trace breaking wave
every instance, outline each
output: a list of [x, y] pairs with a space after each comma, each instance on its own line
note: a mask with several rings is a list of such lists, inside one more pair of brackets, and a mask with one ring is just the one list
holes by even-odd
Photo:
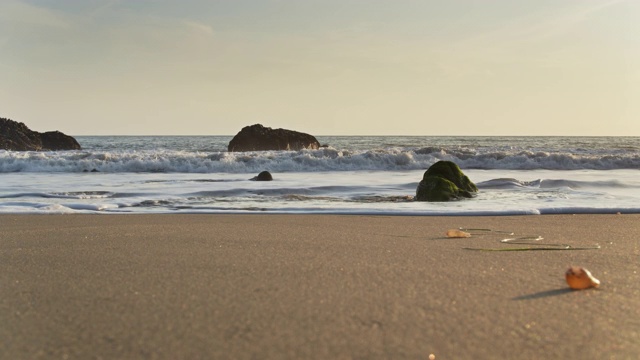
[[242, 153], [165, 150], [139, 150], [32, 152], [0, 151], [0, 173], [19, 172], [91, 172], [122, 173], [127, 172], [162, 173], [252, 173], [267, 170], [277, 172], [358, 171], [366, 170], [381, 171], [395, 171], [425, 169], [439, 160], [453, 161], [464, 169], [534, 170], [538, 169], [559, 170], [575, 170], [580, 169], [595, 170], [640, 169], [640, 152], [634, 149], [624, 152], [597, 151], [587, 152], [569, 152], [481, 149], [431, 147], [414, 149], [398, 148], [363, 150], [344, 150], [328, 147], [317, 150], [248, 152]]

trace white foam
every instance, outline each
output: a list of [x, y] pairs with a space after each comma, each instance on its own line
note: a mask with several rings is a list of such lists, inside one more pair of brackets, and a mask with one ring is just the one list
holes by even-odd
[[442, 151], [434, 153], [422, 153], [418, 150], [392, 148], [383, 150], [345, 151], [329, 148], [320, 150], [286, 151], [275, 151], [236, 153], [219, 152], [211, 153], [165, 150], [117, 150], [106, 152], [9, 152], [5, 151], [0, 153], [0, 173], [23, 172], [86, 172], [95, 171], [112, 173], [139, 172], [157, 173], [162, 172], [193, 173], [254, 173], [266, 169], [277, 172], [359, 171], [368, 170], [386, 170], [391, 171], [425, 169], [439, 160], [448, 160], [456, 163], [464, 169], [534, 170], [538, 169], [567, 170], [587, 169], [591, 170], [640, 169], [640, 155], [633, 152], [615, 155], [590, 153], [586, 154], [496, 151], [488, 153], [478, 153], [470, 154], [466, 151]]
[[[278, 213], [327, 213], [405, 215], [501, 215], [557, 213], [594, 213], [637, 212], [640, 207], [640, 149], [637, 139], [579, 138], [575, 139], [533, 138], [502, 139], [484, 138], [370, 137], [327, 137], [330, 146], [317, 150], [232, 153], [224, 151], [229, 138], [215, 137], [213, 146], [207, 146], [210, 137], [106, 137], [96, 138], [80, 139], [85, 151], [23, 152], [0, 151], [0, 213], [174, 213], [178, 212], [231, 213], [263, 212]], [[412, 196], [425, 170], [438, 160], [453, 160], [479, 186], [480, 192], [475, 199], [446, 203], [422, 203], [404, 200]], [[257, 182], [248, 180], [264, 169], [275, 175], [273, 182]]]
[[405, 215], [500, 215], [566, 213], [640, 213], [640, 181], [635, 170], [586, 171], [518, 170], [467, 170], [467, 175], [481, 187], [476, 198], [446, 203], [427, 203], [411, 201], [423, 170], [406, 171], [350, 171], [273, 173], [275, 181], [266, 182], [250, 181], [246, 174], [119, 173], [114, 174], [52, 173], [47, 174], [15, 173], [3, 175], [4, 186], [0, 189], [0, 213], [87, 213], [121, 212], [126, 213], [175, 213], [179, 212], [232, 213], [241, 212], [368, 214]]

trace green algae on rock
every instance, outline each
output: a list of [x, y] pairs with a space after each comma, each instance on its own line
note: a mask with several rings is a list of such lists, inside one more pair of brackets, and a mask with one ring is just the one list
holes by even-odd
[[462, 198], [472, 198], [478, 190], [476, 186], [460, 169], [456, 164], [450, 161], [438, 161], [429, 168], [425, 173], [417, 188], [415, 200], [420, 201], [438, 202], [455, 200]]

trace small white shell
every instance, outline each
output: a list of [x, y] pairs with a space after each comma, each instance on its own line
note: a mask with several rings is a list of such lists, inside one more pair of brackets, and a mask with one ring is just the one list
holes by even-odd
[[593, 287], [597, 288], [600, 284], [600, 281], [594, 277], [587, 269], [581, 267], [575, 266], [571, 266], [566, 270], [565, 276], [567, 283], [571, 289], [579, 290]]

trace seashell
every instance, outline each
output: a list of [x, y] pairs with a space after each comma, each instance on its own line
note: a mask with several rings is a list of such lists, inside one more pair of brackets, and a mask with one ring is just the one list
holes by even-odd
[[594, 277], [587, 269], [580, 267], [576, 266], [572, 266], [567, 269], [565, 275], [567, 283], [571, 289], [578, 290], [585, 289], [593, 287], [597, 288], [600, 284], [600, 281]]
[[471, 237], [471, 234], [467, 232], [462, 231], [457, 229], [451, 229], [447, 231], [446, 236], [450, 238], [466, 238]]

